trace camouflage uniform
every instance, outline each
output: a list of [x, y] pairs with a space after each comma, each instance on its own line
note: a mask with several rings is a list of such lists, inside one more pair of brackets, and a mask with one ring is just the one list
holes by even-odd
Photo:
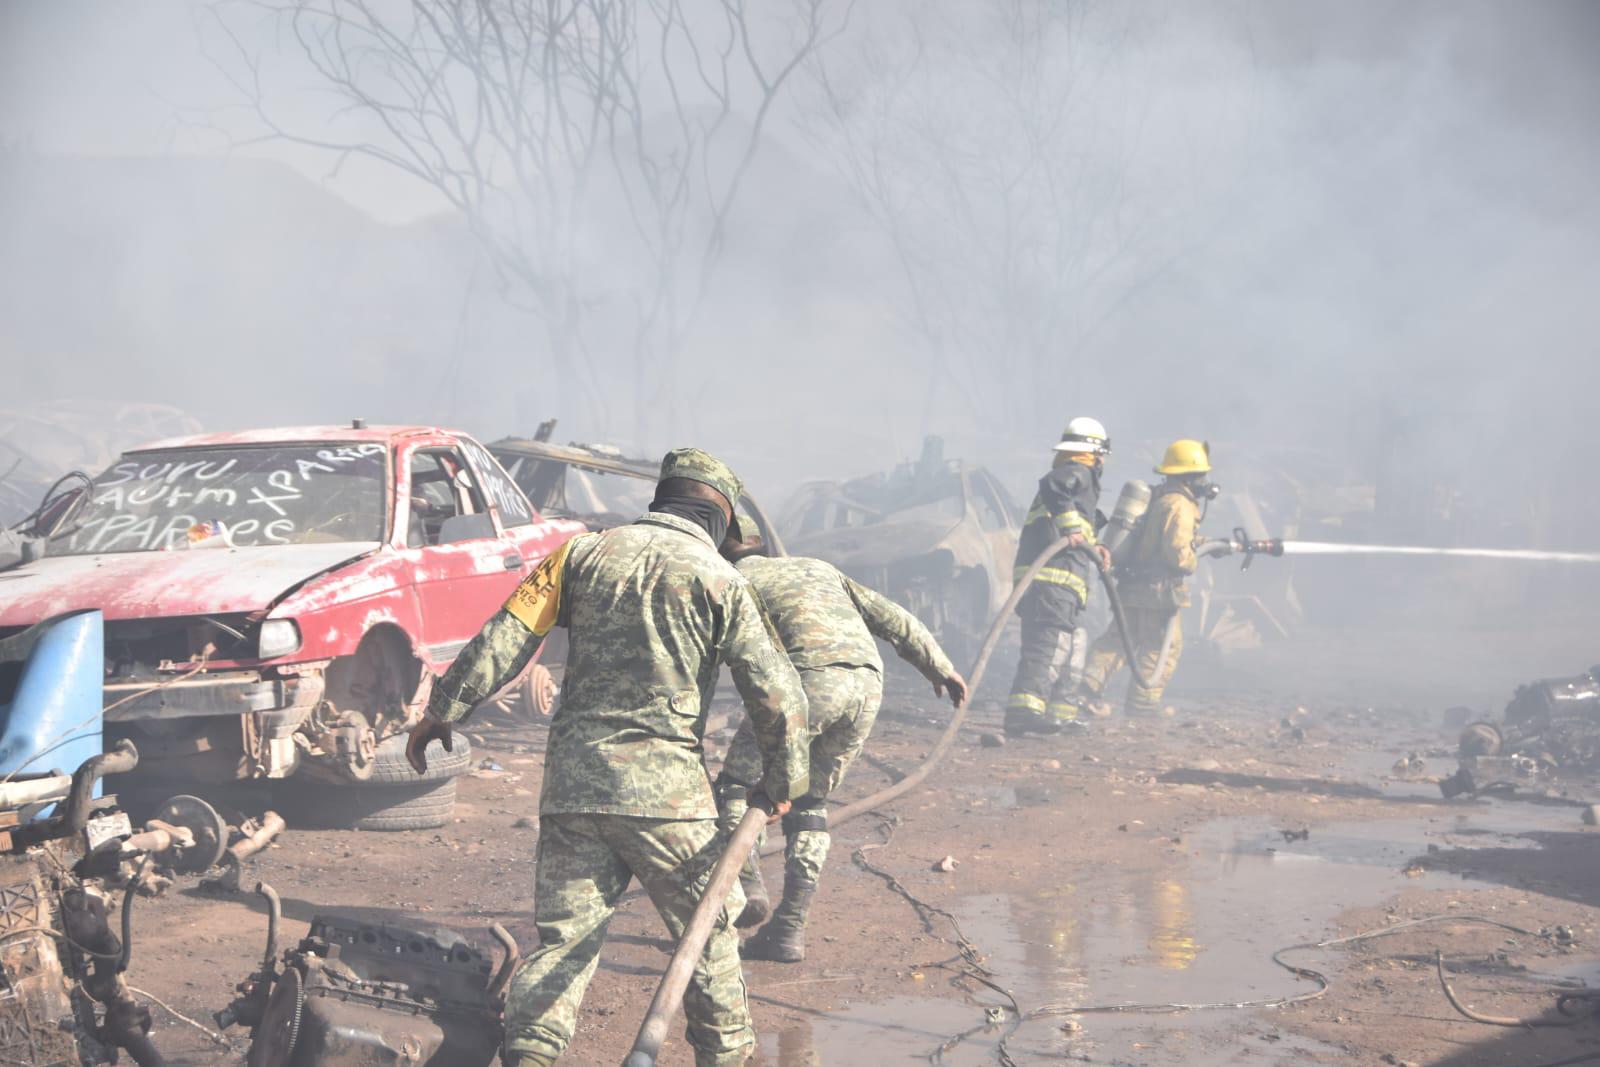
[[[1080, 711], [1067, 665], [1079, 613], [1086, 606], [1095, 566], [1086, 551], [1061, 550], [1042, 568], [1016, 608], [1021, 622], [1021, 654], [1006, 709], [1007, 732], [1059, 729], [1057, 723], [1074, 721]], [[1015, 577], [1019, 580], [1052, 542], [1069, 533], [1081, 534], [1089, 546], [1096, 544], [1096, 510], [1100, 492], [1100, 476], [1096, 467], [1070, 459], [1058, 462], [1041, 481], [1021, 534], [1015, 562]]]
[[[1182, 481], [1168, 481], [1159, 488], [1131, 543], [1119, 552], [1117, 589], [1140, 670], [1156, 684], [1148, 687], [1131, 677], [1125, 704], [1129, 715], [1152, 714], [1160, 710], [1165, 688], [1175, 671], [1182, 648], [1180, 610], [1190, 604], [1186, 579], [1198, 567], [1194, 543], [1200, 506], [1191, 489]], [[1123, 646], [1114, 624], [1094, 642], [1082, 683], [1087, 698], [1100, 700], [1110, 678], [1126, 663]], [[1171, 635], [1166, 662], [1156, 675], [1170, 626]]]
[[[881, 703], [883, 664], [873, 637], [883, 640], [931, 681], [943, 681], [956, 670], [925, 626], [904, 608], [855, 582], [824, 561], [800, 557], [769, 558], [754, 556], [739, 561], [738, 570], [749, 580], [791, 661], [797, 666], [809, 705], [811, 788], [785, 817], [785, 904], [794, 911], [790, 885], [814, 887], [829, 851], [830, 837], [826, 828], [826, 798], [836, 789], [869, 736]], [[718, 781], [725, 829], [731, 829], [743, 813], [745, 792], [760, 774], [756, 727], [748, 717], [735, 735]], [[783, 921], [784, 904], [773, 922]]]
[[[584, 990], [592, 975], [610, 916], [632, 877], [639, 878], [674, 938], [680, 934], [706, 885], [717, 854], [716, 808], [702, 757], [706, 710], [720, 662], [727, 662], [746, 707], [760, 754], [762, 787], [779, 802], [807, 792], [805, 702], [797, 674], [777, 647], [746, 581], [721, 558], [702, 527], [676, 516], [652, 512], [631, 525], [573, 539], [531, 574], [458, 658], [430, 696], [429, 714], [448, 723], [458, 721], [522, 670], [552, 625], [567, 626], [571, 643], [560, 703], [551, 722], [541, 797], [535, 911], [541, 946], [518, 968], [507, 998], [505, 1059], [518, 1067], [551, 1064], [570, 1042]], [[684, 997], [689, 1037], [699, 1065], [741, 1064], [755, 1048], [731, 915], [744, 905], [736, 892], [722, 915]], [[661, 477], [696, 477], [737, 501], [739, 484], [727, 472], [720, 485], [698, 474], [697, 464], [717, 474], [727, 469], [700, 452], [668, 454]]]

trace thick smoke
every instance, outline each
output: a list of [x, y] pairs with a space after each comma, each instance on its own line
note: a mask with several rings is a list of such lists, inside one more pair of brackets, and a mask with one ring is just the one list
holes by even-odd
[[[217, 69], [204, 5], [186, 0], [117, 6], [62, 0], [0, 5], [0, 355], [10, 383], [5, 406], [24, 409], [60, 401], [164, 401], [215, 428], [347, 420], [450, 422], [490, 438], [560, 417], [560, 438], [609, 439], [646, 452], [691, 439], [729, 454], [774, 506], [802, 478], [860, 474], [916, 453], [923, 434], [943, 433], [950, 452], [994, 465], [1022, 496], [1065, 418], [1093, 412], [1123, 444], [1107, 483], [1142, 474], [1159, 442], [1188, 434], [1216, 442], [1223, 483], [1263, 494], [1269, 521], [1319, 520], [1319, 535], [1584, 550], [1595, 547], [1591, 415], [1600, 377], [1594, 257], [1600, 214], [1590, 190], [1600, 163], [1600, 70], [1592, 61], [1600, 14], [1587, 3], [1222, 3], [1088, 6], [1048, 59], [1084, 75], [1065, 132], [1116, 179], [1120, 225], [1152, 225], [1090, 300], [1069, 285], [1077, 323], [1025, 378], [974, 381], [950, 375], [914, 322], [906, 273], [830, 137], [852, 128], [818, 122], [820, 85], [811, 70], [787, 94], [742, 192], [708, 299], [671, 375], [684, 386], [668, 425], [644, 424], [634, 405], [601, 411], [553, 370], [535, 322], [514, 309], [464, 226], [427, 190], [374, 164], [347, 163], [273, 142], [238, 145], [258, 132]], [[1459, 621], [1462, 589], [1475, 622], [1570, 634], [1592, 584], [1582, 574], [1371, 566], [1335, 580], [1299, 571], [1349, 633], [1380, 617]], [[826, 56], [831, 71], [865, 94], [878, 91], [909, 18], [974, 9], [955, 0], [938, 5], [863, 5]], [[1576, 639], [1519, 651], [1494, 677], [1580, 667]], [[954, 74], [966, 110], [945, 129], [956, 136], [1014, 103]], [[329, 120], [288, 59], [274, 67], [306, 130]], [[994, 61], [988, 36], [962, 36], [969, 72]], [[625, 394], [627, 359], [599, 350], [595, 365]], [[961, 237], [924, 229], [942, 255], [962, 256]], [[266, 29], [246, 43], [267, 53], [282, 43]], [[933, 98], [898, 103], [927, 119]]]

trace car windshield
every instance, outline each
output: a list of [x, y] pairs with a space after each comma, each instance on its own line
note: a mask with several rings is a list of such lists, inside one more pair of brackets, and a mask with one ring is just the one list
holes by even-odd
[[53, 541], [49, 551], [54, 555], [155, 551], [219, 543], [237, 546], [380, 541], [385, 527], [386, 446], [380, 443], [330, 444], [189, 449], [129, 454], [95, 479], [93, 496]]

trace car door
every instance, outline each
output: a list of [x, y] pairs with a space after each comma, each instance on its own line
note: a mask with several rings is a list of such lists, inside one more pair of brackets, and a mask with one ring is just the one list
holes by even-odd
[[421, 611], [421, 634], [429, 659], [436, 663], [450, 662], [504, 601], [522, 574], [524, 560], [515, 545], [503, 539], [487, 504], [482, 485], [460, 449], [452, 445], [421, 443], [401, 452], [406, 491], [400, 518], [404, 557], [409, 561]]

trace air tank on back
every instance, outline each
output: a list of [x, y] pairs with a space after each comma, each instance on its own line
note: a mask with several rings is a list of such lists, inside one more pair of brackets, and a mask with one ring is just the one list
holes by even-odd
[[1108, 520], [1100, 536], [1100, 541], [1115, 557], [1133, 529], [1148, 509], [1151, 498], [1151, 490], [1148, 484], [1139, 480], [1130, 480], [1122, 488]]

